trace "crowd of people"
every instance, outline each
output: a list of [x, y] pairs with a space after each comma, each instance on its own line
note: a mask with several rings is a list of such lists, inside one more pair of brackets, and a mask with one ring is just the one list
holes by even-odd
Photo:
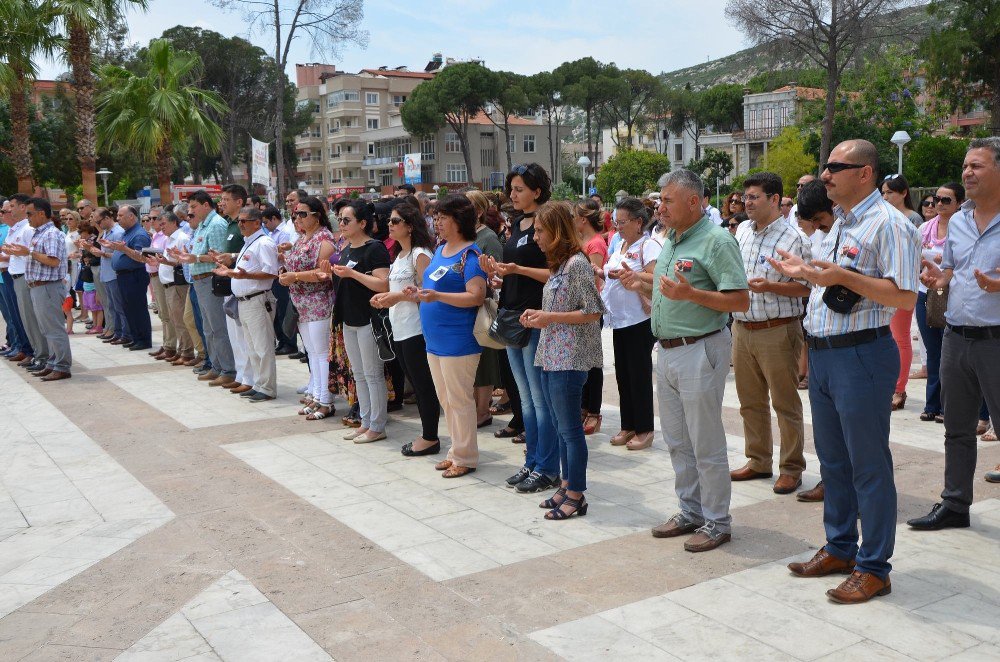
[[[225, 186], [218, 203], [203, 191], [141, 217], [134, 207], [97, 208], [87, 199], [53, 217], [48, 201], [16, 194], [3, 202], [0, 232], [0, 307], [8, 329], [4, 357], [46, 382], [71, 378], [70, 335], [80, 321], [97, 340], [194, 370], [194, 378], [254, 403], [276, 399], [276, 357], [287, 356], [309, 364], [309, 382], [298, 389], [301, 417], [316, 422], [336, 415], [334, 395], [347, 401], [344, 438], [358, 445], [386, 440], [390, 412], [415, 403], [422, 431], [400, 447], [407, 458], [442, 453], [439, 419], [445, 416], [451, 444], [436, 468], [446, 480], [476, 472], [479, 456], [477, 431], [508, 411], [513, 418], [493, 435], [525, 444], [524, 461], [505, 482], [520, 493], [555, 490], [540, 505], [549, 521], [587, 515], [587, 436], [601, 431], [605, 362], [601, 328], [610, 327], [621, 424], [609, 444], [636, 452], [651, 448], [657, 414], [674, 470], [679, 511], [651, 532], [657, 538], [688, 536], [684, 549], [703, 553], [731, 540], [731, 482], [774, 478], [771, 412], [776, 414], [780, 453], [773, 492], [790, 495], [800, 489], [805, 465], [802, 389], [808, 389], [821, 482], [798, 499], [824, 502], [825, 546], [809, 561], [788, 566], [796, 576], [850, 575], [826, 594], [839, 603], [858, 603], [888, 592], [896, 519], [896, 495], [889, 441], [891, 411], [903, 409], [912, 360], [911, 324], [916, 311], [928, 390], [922, 420], [943, 423], [945, 440], [944, 492], [930, 514], [907, 522], [914, 530], [969, 526], [978, 435], [1000, 404], [1000, 383], [992, 366], [1000, 351], [1000, 138], [973, 140], [963, 163], [963, 183], [944, 183], [915, 210], [903, 175], [879, 176], [877, 150], [864, 140], [838, 144], [817, 177], [800, 177], [795, 198], [785, 196], [782, 178], [766, 171], [752, 175], [715, 210], [699, 175], [683, 169], [666, 173], [652, 197], [619, 199], [610, 214], [598, 196], [574, 204], [550, 200], [551, 178], [539, 164], [518, 165], [508, 173], [502, 196], [473, 189], [433, 200], [405, 185], [378, 202], [344, 198], [331, 205], [300, 190], [285, 197], [286, 214], [237, 185]], [[730, 470], [722, 416], [724, 388], [732, 368], [744, 428], [746, 465]], [[150, 304], [163, 325], [162, 345], [152, 347]], [[1000, 466], [985, 479], [1000, 483]]]

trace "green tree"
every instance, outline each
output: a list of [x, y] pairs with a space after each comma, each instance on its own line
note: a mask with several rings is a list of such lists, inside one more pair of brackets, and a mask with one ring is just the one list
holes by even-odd
[[606, 162], [599, 170], [595, 182], [596, 187], [603, 199], [613, 199], [617, 190], [624, 190], [637, 196], [650, 189], [655, 189], [659, 177], [670, 170], [670, 159], [665, 155], [647, 151], [625, 150], [618, 153]]
[[705, 123], [713, 127], [718, 132], [729, 132], [735, 130], [743, 130], [743, 103], [744, 99], [743, 86], [738, 84], [721, 84], [711, 87], [703, 92], [700, 99], [701, 109], [701, 114]]
[[706, 149], [702, 159], [691, 161], [686, 168], [700, 175], [705, 183], [710, 189], [714, 189], [717, 183], [727, 178], [732, 171], [734, 166], [730, 153], [720, 150]]
[[585, 132], [587, 143], [587, 155], [593, 164], [597, 162], [596, 154], [593, 148], [594, 122], [601, 106], [609, 102], [615, 92], [617, 81], [621, 74], [614, 64], [604, 64], [589, 56], [578, 60], [562, 64], [556, 69], [563, 77], [565, 82], [564, 95], [567, 103], [582, 110], [585, 115]]
[[66, 38], [65, 50], [71, 68], [76, 120], [76, 151], [81, 170], [84, 196], [95, 201], [97, 194], [96, 172], [97, 134], [94, 99], [96, 84], [94, 73], [93, 48], [95, 39], [120, 25], [127, 24], [125, 16], [129, 9], [146, 9], [148, 0], [52, 0]]
[[[649, 107], [663, 87], [659, 79], [646, 71], [637, 69], [627, 69], [622, 71], [610, 91], [610, 98], [604, 105], [606, 112], [613, 124], [612, 134], [616, 145], [631, 146], [634, 134], [643, 129], [649, 120]], [[624, 141], [620, 132], [624, 126]]]
[[547, 136], [550, 154], [549, 173], [552, 181], [560, 181], [561, 143], [559, 135], [559, 128], [567, 111], [562, 89], [566, 86], [560, 71], [552, 72], [541, 72], [529, 77], [528, 81], [529, 93], [529, 100], [532, 106], [545, 112], [546, 118]]
[[174, 146], [189, 137], [195, 137], [209, 150], [218, 150], [222, 135], [220, 127], [208, 117], [205, 108], [221, 114], [227, 108], [215, 93], [202, 90], [194, 85], [201, 62], [197, 54], [176, 50], [168, 40], [153, 40], [146, 54], [144, 75], [136, 75], [123, 68], [111, 65], [100, 69], [101, 82], [107, 87], [98, 96], [98, 118], [101, 143], [120, 143], [140, 156], [154, 161], [161, 199], [165, 204], [173, 199], [170, 188]]
[[695, 91], [688, 82], [683, 88], [670, 90], [665, 93], [664, 104], [664, 109], [668, 111], [667, 126], [671, 133], [678, 135], [688, 134], [694, 142], [695, 148], [695, 153], [698, 153], [700, 134], [705, 122], [701, 100], [701, 92]]
[[984, 100], [990, 109], [992, 135], [1000, 135], [1000, 0], [931, 0], [927, 10], [940, 28], [933, 32], [922, 44], [928, 77], [938, 87], [938, 93], [948, 100], [952, 108], [968, 111], [977, 101]]
[[764, 169], [780, 176], [783, 182], [784, 195], [794, 198], [796, 191], [796, 183], [801, 176], [808, 173], [815, 172], [817, 164], [815, 157], [806, 151], [805, 140], [801, 130], [796, 127], [787, 127], [770, 143], [764, 162]]
[[471, 120], [482, 111], [487, 103], [497, 97], [499, 79], [495, 74], [479, 63], [470, 62], [451, 65], [445, 68], [432, 79], [416, 87], [401, 108], [401, 116], [405, 129], [412, 135], [422, 137], [431, 136], [447, 124], [457, 135], [470, 182], [475, 180], [469, 144], [469, 129]]
[[491, 122], [503, 133], [507, 166], [508, 172], [513, 166], [510, 145], [510, 118], [514, 115], [528, 111], [530, 104], [527, 89], [527, 77], [516, 73], [502, 71], [494, 74], [497, 78], [494, 83], [495, 95], [490, 101], [496, 112], [486, 114]]
[[923, 136], [910, 145], [909, 153], [904, 163], [905, 176], [912, 187], [934, 187], [953, 181], [961, 181], [962, 166], [968, 146], [968, 140], [939, 136]]

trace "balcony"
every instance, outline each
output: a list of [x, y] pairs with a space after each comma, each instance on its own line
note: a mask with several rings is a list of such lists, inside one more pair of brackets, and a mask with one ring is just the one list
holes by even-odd
[[362, 167], [370, 167], [396, 165], [402, 161], [403, 157], [379, 157], [367, 156], [362, 161]]

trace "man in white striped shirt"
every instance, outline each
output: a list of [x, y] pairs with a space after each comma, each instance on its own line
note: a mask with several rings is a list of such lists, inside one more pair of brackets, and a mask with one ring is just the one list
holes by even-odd
[[[811, 263], [781, 251], [783, 261], [770, 261], [782, 273], [793, 278], [804, 278], [813, 284], [805, 319], [810, 369], [809, 390], [815, 444], [825, 488], [824, 521], [827, 543], [809, 562], [788, 564], [791, 572], [799, 577], [818, 577], [836, 573], [851, 573], [850, 577], [826, 595], [835, 602], [854, 605], [891, 592], [890, 574], [896, 522], [896, 493], [889, 442], [890, 402], [899, 368], [899, 353], [889, 331], [889, 321], [896, 308], [912, 309], [916, 304], [921, 242], [916, 228], [878, 194], [878, 150], [868, 141], [854, 140], [841, 143], [832, 151], [821, 176], [838, 217]], [[860, 549], [857, 520], [860, 513], [862, 532]]]
[[730, 472], [731, 480], [738, 481], [772, 477], [772, 446], [771, 407], [777, 415], [780, 438], [779, 476], [773, 487], [775, 494], [790, 494], [801, 485], [801, 475], [805, 468], [802, 403], [798, 391], [798, 358], [804, 345], [800, 321], [804, 308], [802, 298], [809, 295], [809, 287], [782, 274], [771, 266], [768, 258], [779, 259], [779, 249], [806, 262], [811, 259], [810, 242], [798, 228], [785, 221], [780, 208], [783, 186], [780, 176], [769, 172], [760, 172], [745, 179], [743, 200], [749, 220], [740, 224], [736, 234], [750, 290], [750, 306], [747, 311], [733, 313], [733, 358], [735, 381], [744, 426], [746, 465]]

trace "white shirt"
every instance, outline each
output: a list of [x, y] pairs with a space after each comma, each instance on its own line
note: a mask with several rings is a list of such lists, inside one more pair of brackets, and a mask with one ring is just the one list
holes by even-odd
[[[259, 230], [245, 239], [244, 246], [239, 253], [233, 267], [251, 273], [262, 273], [277, 274], [279, 270], [276, 245], [273, 240], [266, 235], [263, 230]], [[270, 291], [274, 279], [263, 279], [233, 278], [231, 285], [234, 296], [244, 297], [261, 292]]]
[[[417, 247], [406, 253], [399, 254], [390, 267], [389, 280], [389, 292], [400, 292], [410, 285], [418, 285], [415, 268], [418, 256], [423, 255], [430, 259], [434, 256], [428, 249]], [[422, 328], [420, 320], [418, 304], [408, 301], [403, 301], [389, 308], [389, 316], [393, 331], [394, 340], [401, 341], [422, 334]]]
[[813, 234], [809, 236], [812, 245], [811, 252], [813, 256], [819, 256], [821, 253], [820, 248], [824, 239], [827, 235], [826, 232], [816, 229]]
[[723, 220], [719, 211], [719, 210], [710, 204], [703, 210], [715, 226], [721, 226]]
[[298, 239], [299, 235], [295, 229], [294, 224], [292, 220], [285, 220], [276, 228], [276, 232], [281, 232], [287, 237], [286, 241], [294, 244], [297, 239]]
[[[626, 289], [619, 280], [607, 278], [601, 295], [606, 307], [608, 324], [613, 330], [632, 326], [650, 318], [650, 314], [644, 311], [639, 294]], [[639, 272], [657, 260], [663, 247], [654, 240], [645, 234], [625, 249], [624, 241], [620, 242], [619, 249], [610, 254], [604, 269], [605, 276], [614, 270], [620, 269], [623, 263], [628, 265], [633, 271]]]
[[[767, 262], [767, 258], [781, 259], [777, 251], [782, 250], [797, 256], [808, 262], [811, 258], [811, 242], [798, 228], [791, 225], [782, 217], [778, 217], [762, 229], [757, 229], [754, 220], [746, 220], [738, 226], [735, 237], [739, 246], [747, 279], [762, 278], [772, 282], [791, 282], [790, 278], [782, 275]], [[740, 321], [761, 322], [773, 319], [800, 317], [804, 311], [802, 298], [785, 296], [770, 292], [758, 293], [750, 290], [750, 308], [745, 312], [733, 312], [733, 318]]]
[[[23, 246], [29, 247], [35, 231], [30, 225], [26, 218], [11, 226], [6, 242], [8, 244], [17, 244]], [[28, 256], [22, 256], [10, 255], [8, 271], [11, 275], [21, 275], [26, 272]]]
[[[178, 229], [169, 237], [164, 249], [176, 249], [185, 245], [189, 238], [187, 234], [182, 230]], [[159, 278], [162, 284], [170, 284], [174, 283], [174, 267], [160, 263], [158, 270]]]

